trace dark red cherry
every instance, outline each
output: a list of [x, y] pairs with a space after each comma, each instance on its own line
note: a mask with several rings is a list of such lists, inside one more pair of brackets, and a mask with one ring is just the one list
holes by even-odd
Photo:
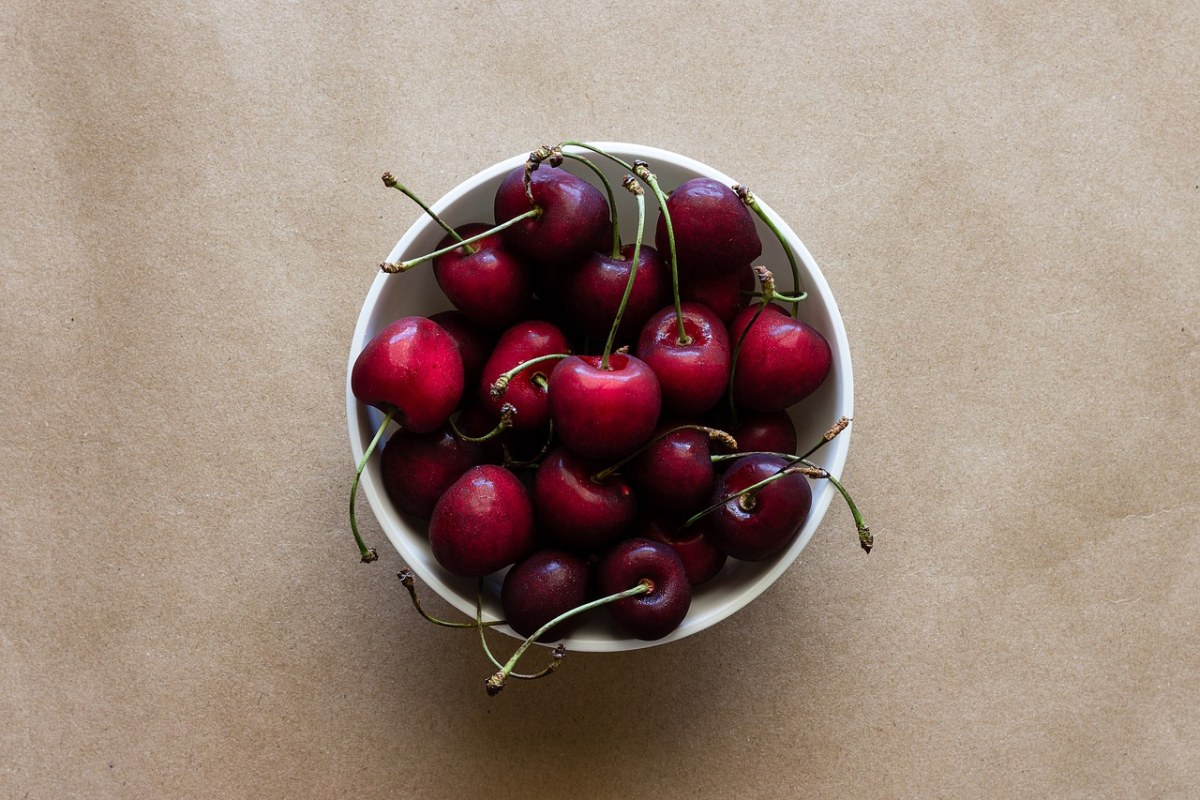
[[[561, 550], [540, 550], [513, 566], [505, 576], [501, 592], [501, 600], [505, 619], [511, 628], [522, 636], [529, 637], [544, 625], [560, 615], [585, 603], [589, 581], [588, 563], [580, 556]], [[543, 635], [542, 640], [558, 639], [568, 634], [579, 617], [575, 617], [553, 627]]]
[[543, 533], [557, 545], [585, 551], [604, 547], [627, 534], [636, 517], [637, 502], [630, 486], [622, 476], [612, 475], [600, 483], [591, 479], [603, 466], [582, 459], [562, 447], [548, 454], [538, 468], [534, 479], [533, 500], [536, 518]]
[[[683, 428], [652, 441], [628, 466], [629, 479], [634, 486], [642, 503], [656, 512], [681, 514], [699, 510], [709, 501], [715, 480], [715, 474], [708, 434], [700, 430]], [[669, 429], [669, 425], [661, 425], [657, 435]]]
[[[433, 268], [437, 282], [451, 302], [473, 323], [490, 330], [503, 330], [522, 318], [528, 310], [533, 294], [533, 271], [523, 258], [505, 248], [501, 232], [472, 243], [475, 252], [469, 252], [467, 247], [460, 247], [434, 259]], [[482, 233], [492, 227], [481, 223], [472, 223], [455, 229], [463, 240]], [[451, 245], [457, 240], [448, 234], [440, 241], [437, 250]]]
[[[531, 190], [534, 203], [543, 212], [538, 217], [521, 221], [503, 232], [506, 243], [516, 252], [544, 264], [565, 264], [573, 262], [585, 255], [610, 224], [608, 203], [603, 193], [585, 180], [559, 168], [543, 165], [531, 175]], [[495, 197], [494, 208], [496, 223], [503, 223], [530, 210], [531, 206], [524, 185], [524, 166], [515, 169], [502, 180]]]
[[470, 469], [451, 485], [434, 506], [428, 532], [432, 553], [440, 565], [453, 574], [465, 577], [478, 577], [492, 573], [515, 562], [531, 550], [534, 543], [532, 506], [525, 488], [517, 477], [503, 468], [495, 465], [480, 465]]
[[501, 405], [511, 403], [516, 409], [512, 429], [521, 431], [542, 430], [549, 419], [548, 395], [543, 383], [555, 367], [556, 361], [542, 362], [526, 368], [513, 377], [502, 396], [496, 397], [491, 394], [492, 385], [501, 374], [535, 357], [570, 351], [567, 339], [559, 328], [548, 322], [532, 320], [515, 324], [501, 335], [484, 368], [479, 387], [479, 397], [485, 407], [491, 411], [494, 419], [499, 420]]
[[[600, 252], [594, 253], [569, 270], [565, 285], [564, 300], [573, 325], [586, 336], [603, 343], [608, 336], [628, 283], [632, 265], [634, 246], [625, 244], [618, 259]], [[648, 318], [670, 300], [671, 284], [669, 269], [652, 247], [642, 246], [639, 251], [638, 268], [616, 337], [617, 342], [632, 341]]]
[[791, 317], [779, 305], [771, 304], [754, 320], [756, 308], [747, 308], [736, 317], [730, 327], [730, 345], [736, 347], [744, 329], [748, 331], [741, 345], [733, 380], [733, 396], [736, 406], [751, 411], [778, 411], [786, 409], [813, 393], [823, 382], [831, 369], [832, 355], [828, 342], [814, 327]]
[[673, 521], [668, 518], [655, 517], [643, 520], [637, 529], [640, 536], [667, 544], [675, 550], [683, 563], [690, 582], [694, 586], [705, 583], [720, 573], [727, 560], [727, 555], [717, 548], [707, 533], [706, 518], [702, 518], [691, 526], [681, 531], [677, 530]]
[[726, 392], [730, 362], [730, 347], [727, 332], [717, 316], [705, 306], [693, 303], [682, 303], [683, 329], [690, 340], [685, 344], [680, 342], [674, 306], [668, 306], [655, 313], [642, 328], [635, 352], [654, 372], [659, 381], [664, 412], [683, 417], [697, 417], [711, 410]]
[[709, 275], [683, 274], [679, 275], [680, 295], [683, 300], [699, 303], [708, 307], [722, 320], [722, 324], [727, 326], [740, 311], [746, 307], [756, 286], [756, 279], [750, 264], [732, 273]]
[[[728, 274], [738, 272], [760, 256], [762, 247], [752, 213], [731, 188], [715, 180], [700, 177], [690, 180], [677, 187], [669, 196], [667, 206], [672, 223], [680, 274]], [[656, 231], [656, 247], [669, 259], [669, 245], [664, 217], [660, 215]]]
[[463, 361], [464, 377], [464, 387], [463, 400], [474, 397], [474, 393], [470, 389], [478, 384], [484, 365], [492, 350], [493, 340], [487, 333], [466, 318], [461, 311], [449, 310], [433, 314], [428, 318], [440, 326], [455, 341]]
[[463, 362], [455, 341], [438, 325], [425, 317], [406, 317], [395, 321], [368, 342], [357, 358], [351, 372], [351, 391], [360, 402], [386, 410], [396, 408], [395, 418], [402, 427], [416, 433], [432, 432], [444, 424], [459, 402], [463, 388]]
[[738, 452], [770, 452], [794, 454], [798, 445], [796, 428], [789, 414], [785, 411], [751, 413], [742, 415], [739, 424], [728, 430], [738, 443]]
[[551, 374], [548, 391], [551, 417], [557, 435], [568, 448], [582, 457], [603, 462], [614, 461], [632, 453], [649, 440], [657, 425], [661, 402], [659, 384], [654, 372], [640, 359], [622, 354], [611, 354], [608, 369], [603, 368], [601, 356], [572, 356], [561, 361]]
[[423, 519], [429, 519], [436, 502], [449, 487], [470, 468], [483, 462], [483, 451], [478, 444], [467, 442], [455, 436], [448, 426], [426, 434], [415, 434], [401, 429], [390, 437], [383, 450], [380, 463], [381, 477], [388, 496], [401, 512]]
[[[786, 474], [750, 494], [726, 502], [707, 516], [708, 528], [714, 544], [731, 557], [748, 561], [760, 561], [768, 559], [783, 551], [803, 526], [811, 505], [811, 489], [804, 475]], [[782, 458], [766, 455], [749, 455], [736, 460], [718, 480], [713, 493], [713, 502], [729, 497], [767, 478], [777, 474], [789, 463]]]
[[633, 637], [644, 640], [655, 640], [667, 636], [681, 624], [690, 608], [692, 589], [683, 563], [674, 549], [668, 545], [645, 538], [635, 538], [622, 541], [613, 547], [596, 566], [596, 581], [600, 593], [607, 596], [629, 589], [645, 581], [651, 590], [646, 594], [623, 598], [605, 606], [619, 625]]

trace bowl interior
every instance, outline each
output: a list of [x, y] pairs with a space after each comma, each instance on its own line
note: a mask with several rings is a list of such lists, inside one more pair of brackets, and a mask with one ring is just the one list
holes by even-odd
[[[628, 637], [603, 615], [594, 613], [565, 643], [570, 651], [620, 651], [666, 643], [694, 634], [730, 616], [760, 594], [789, 567], [809, 541], [824, 516], [835, 493], [827, 481], [815, 481], [811, 513], [803, 529], [780, 557], [760, 564], [729, 560], [721, 575], [697, 588], [689, 614], [681, 626], [662, 640], [646, 642]], [[853, 415], [853, 390], [850, 357], [843, 323], [827, 283], [803, 243], [760, 197], [759, 202], [776, 222], [796, 253], [803, 285], [810, 295], [801, 306], [801, 318], [821, 331], [829, 340], [833, 357], [831, 374], [820, 389], [791, 410], [802, 449], [817, 441], [837, 417]], [[360, 312], [352, 342], [347, 377], [347, 410], [353, 458], [357, 464], [383, 417], [380, 413], [357, 402], [349, 389], [349, 367], [370, 338], [396, 318], [412, 315], [428, 315], [451, 307], [425, 264], [401, 275], [378, 274]], [[428, 546], [424, 522], [402, 515], [387, 498], [375, 457], [362, 475], [362, 489], [382, 529], [406, 563], [424, 584], [469, 617], [475, 614], [475, 581], [450, 575], [437, 564]], [[431, 205], [450, 225], [493, 220], [493, 192], [503, 176], [525, 162], [525, 153], [481, 171]], [[628, 161], [647, 160], [665, 192], [693, 177], [704, 176], [732, 185], [735, 180], [697, 161], [660, 149], [624, 143], [596, 143], [599, 147]], [[434, 250], [444, 232], [425, 215], [412, 225], [388, 255], [389, 262], [412, 257]], [[623, 239], [630, 242], [636, 231], [636, 200], [618, 185], [625, 172], [604, 158], [588, 154], [614, 184]], [[786, 254], [768, 226], [757, 220], [764, 249], [760, 262], [774, 273], [783, 292], [792, 289]], [[852, 431], [848, 430], [818, 452], [815, 460], [836, 476], [842, 475]], [[502, 573], [488, 577], [491, 591], [485, 593], [484, 619], [501, 618], [498, 596]], [[652, 244], [659, 211], [651, 193], [647, 193], [644, 243]], [[596, 183], [588, 168], [568, 158], [562, 167]], [[517, 637], [504, 625], [495, 629]]]

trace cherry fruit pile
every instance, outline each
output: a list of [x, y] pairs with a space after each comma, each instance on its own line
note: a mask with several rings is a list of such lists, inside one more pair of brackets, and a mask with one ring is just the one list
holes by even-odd
[[[829, 376], [833, 357], [826, 336], [797, 317], [805, 298], [792, 249], [747, 189], [700, 177], [664, 190], [647, 162], [630, 163], [584, 143], [538, 148], [495, 189], [494, 224], [472, 219], [452, 228], [389, 173], [383, 182], [415, 200], [447, 233], [433, 253], [380, 267], [390, 274], [428, 267], [455, 310], [396, 319], [366, 344], [351, 369], [351, 388], [357, 400], [386, 414], [357, 471], [350, 501], [351, 526], [364, 563], [377, 558], [358, 533], [354, 507], [360, 473], [388, 430], [378, 465], [389, 498], [405, 515], [427, 521], [428, 543], [439, 565], [454, 575], [479, 579], [480, 598], [474, 622], [441, 621], [422, 610], [410, 572], [400, 576], [422, 616], [443, 625], [478, 629], [485, 652], [499, 670], [486, 683], [493, 695], [512, 677], [537, 678], [556, 669], [565, 650], [558, 646], [545, 670], [528, 676], [513, 670], [530, 643], [563, 638], [585, 613], [609, 613], [622, 630], [645, 641], [666, 637], [685, 620], [695, 588], [717, 578], [728, 558], [759, 562], [779, 556], [802, 529], [810, 511], [812, 481], [829, 480], [846, 499], [867, 552], [872, 536], [843, 486], [808, 457], [849, 424], [837, 419], [818, 443], [801, 443], [787, 410], [816, 391]], [[484, 577], [505, 570], [500, 598], [507, 625], [527, 639], [504, 665], [490, 652], [481, 613]], [[774, 274], [756, 262], [763, 252], [755, 215], [780, 238], [792, 271], [790, 295], [778, 290]], [[616, 214], [617, 191], [629, 191], [637, 202], [636, 228]], [[593, 161], [607, 157], [628, 173], [615, 187]], [[647, 193], [659, 212], [651, 245], [647, 240]], [[566, 159], [578, 162], [594, 182], [562, 168]]]

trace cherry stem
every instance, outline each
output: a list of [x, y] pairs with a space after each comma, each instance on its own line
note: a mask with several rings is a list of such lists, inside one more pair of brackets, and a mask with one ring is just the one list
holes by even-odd
[[406, 569], [396, 574], [402, 584], [408, 592], [415, 608], [424, 619], [436, 625], [453, 628], [474, 628], [478, 626], [491, 626], [505, 624], [503, 620], [483, 622], [478, 614], [475, 622], [453, 622], [440, 619], [429, 614], [422, 607], [415, 588], [415, 579], [413, 574], [410, 570]]
[[685, 424], [670, 429], [656, 436], [633, 453], [592, 476], [590, 480], [595, 483], [602, 483], [619, 469], [639, 456], [646, 450], [667, 437], [677, 432], [687, 430], [697, 430], [707, 433], [710, 438], [721, 442], [727, 446], [736, 449], [738, 444], [732, 435], [724, 431], [710, 427], [697, 424]]
[[610, 208], [610, 221], [612, 228], [612, 247], [611, 258], [616, 259], [620, 257], [621, 242], [614, 190], [606, 175], [589, 159], [577, 154], [562, 152], [561, 147], [557, 150], [565, 157], [575, 160], [585, 165], [595, 173], [605, 188]]
[[[725, 497], [690, 517], [678, 530], [683, 531], [708, 514], [733, 501], [740, 501], [744, 498], [750, 497], [765, 486], [785, 476], [793, 474], [802, 474], [813, 478], [825, 477], [829, 474], [815, 465], [805, 464], [791, 464], [782, 468], [773, 474], [731, 495]], [[743, 510], [749, 510], [744, 503]]]
[[[519, 364], [497, 377], [490, 388], [490, 395], [497, 398], [503, 396], [510, 382], [519, 373], [531, 366], [548, 361], [568, 358], [571, 354], [563, 353], [561, 354], [549, 354], [536, 357]], [[532, 378], [536, 379], [537, 373]]]
[[524, 168], [523, 183], [526, 196], [532, 206], [537, 207], [532, 192], [532, 173], [538, 169], [542, 162], [548, 162], [553, 168], [561, 165], [563, 158], [561, 148], [543, 145], [531, 152], [528, 157]]
[[630, 272], [625, 289], [614, 319], [601, 359], [601, 369], [610, 370], [610, 357], [617, 332], [633, 288], [638, 269], [642, 239], [644, 233], [645, 213], [644, 191], [641, 186], [631, 175], [626, 175], [622, 185], [635, 196], [638, 208], [638, 219], [637, 234], [631, 261]]
[[846, 429], [851, 421], [851, 418], [842, 415], [823, 435], [820, 441], [799, 457], [801, 460], [806, 459], [826, 444], [833, 440], [836, 436]]
[[797, 317], [799, 313], [799, 302], [807, 298], [807, 292], [803, 288], [801, 283], [798, 265], [792, 249], [776, 222], [767, 214], [749, 188], [740, 184], [734, 184], [732, 189], [749, 208], [765, 223], [775, 236], [786, 254], [792, 274], [794, 292], [793, 296], [786, 296], [780, 295], [780, 299], [793, 303], [792, 317]]
[[828, 471], [802, 459], [802, 463], [818, 470], [823, 474], [816, 476], [828, 480], [841, 495], [846, 502], [853, 517], [857, 529], [860, 545], [866, 553], [870, 553], [873, 546], [873, 537], [860, 512], [848, 492], [838, 479], [834, 478]]
[[349, 519], [352, 532], [356, 543], [360, 551], [362, 563], [369, 563], [378, 559], [376, 548], [366, 546], [358, 529], [355, 510], [357, 493], [362, 474], [369, 459], [378, 445], [384, 432], [392, 419], [396, 410], [394, 407], [388, 411], [364, 453], [357, 466], [351, 489], [349, 501]]
[[[446, 222], [414, 193], [396, 179], [393, 173], [385, 172], [382, 177], [384, 185], [398, 190], [414, 202], [445, 231], [457, 241], [462, 242], [462, 236]], [[464, 249], [470, 254], [478, 252], [479, 248], [468, 244]]]
[[[476, 602], [476, 622], [474, 627], [478, 627], [482, 649], [489, 660], [497, 669], [502, 669], [503, 665], [496, 658], [488, 645], [485, 633], [485, 626], [502, 624], [498, 622], [483, 623], [482, 618], [482, 602], [483, 580], [480, 578], [477, 585]], [[534, 680], [548, 675], [557, 669], [566, 653], [564, 646], [560, 645], [552, 650], [552, 661], [540, 672], [532, 674], [510, 673], [510, 677], [525, 680]]]
[[536, 207], [490, 229], [456, 243], [410, 260], [395, 263], [385, 262], [380, 264], [380, 269], [385, 273], [392, 274], [405, 272], [420, 264], [481, 240], [515, 225], [527, 219], [539, 217], [543, 213], [541, 208]]
[[499, 423], [491, 430], [479, 437], [472, 437], [462, 432], [457, 426], [453, 420], [449, 420], [449, 425], [454, 435], [461, 440], [476, 443], [482, 443], [498, 436], [511, 427], [513, 418], [516, 413], [516, 407], [510, 403], [505, 403], [501, 406]]
[[769, 303], [765, 298], [739, 337], [731, 353], [728, 389], [727, 397], [730, 410], [732, 426], [736, 428], [739, 420], [737, 408], [734, 399], [734, 378], [742, 346], [747, 334]]
[[655, 175], [650, 170], [647, 162], [638, 160], [631, 164], [614, 155], [587, 143], [576, 141], [564, 141], [557, 147], [574, 146], [594, 152], [612, 161], [626, 170], [636, 175], [649, 185], [658, 202], [668, 236], [669, 250], [673, 289], [673, 296], [679, 333], [678, 344], [687, 346], [692, 341], [684, 329], [678, 280], [677, 255], [673, 227], [667, 205], [667, 199], [659, 184]]
[[[795, 296], [787, 295], [777, 291], [773, 293], [773, 299], [779, 300], [785, 302], [790, 302], [794, 303], [806, 299], [807, 295]], [[762, 296], [762, 292], [744, 291], [741, 294], [745, 296], [758, 298]]]
[[644, 579], [629, 589], [594, 600], [562, 613], [542, 626], [524, 641], [505, 665], [485, 682], [487, 693], [493, 697], [502, 690], [515, 665], [531, 645], [553, 627], [579, 614], [584, 613], [594, 608], [626, 598], [650, 593], [654, 587], [648, 580]]

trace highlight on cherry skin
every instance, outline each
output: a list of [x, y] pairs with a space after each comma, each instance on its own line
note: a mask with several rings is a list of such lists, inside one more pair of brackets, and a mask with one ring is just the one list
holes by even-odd
[[[847, 503], [863, 550], [869, 553], [874, 538], [845, 486], [812, 458], [851, 423], [830, 418], [826, 432], [811, 442], [798, 440], [794, 419], [809, 414], [804, 403], [828, 381], [834, 364], [827, 335], [800, 317], [806, 298], [791, 245], [747, 188], [700, 177], [663, 187], [650, 163], [624, 159], [583, 142], [533, 149], [525, 163], [497, 180], [491, 219], [443, 219], [390, 172], [382, 182], [408, 197], [446, 233], [434, 250], [379, 267], [398, 282], [411, 270], [430, 269], [451, 310], [396, 319], [370, 338], [352, 363], [350, 388], [357, 401], [384, 414], [356, 467], [349, 503], [350, 527], [364, 564], [379, 558], [358, 527], [355, 496], [365, 469], [377, 469], [389, 502], [424, 532], [439, 569], [477, 584], [474, 619], [444, 620], [424, 608], [413, 573], [400, 571], [401, 582], [421, 618], [441, 627], [472, 629], [493, 670], [484, 681], [488, 695], [498, 694], [509, 682], [541, 679], [559, 671], [567, 651], [561, 642], [530, 672], [517, 666], [599, 615], [629, 638], [657, 642], [685, 622], [694, 598], [719, 585], [729, 563], [770, 561], [789, 547], [810, 517], [814, 486], [825, 480]], [[755, 216], [779, 239], [791, 275], [789, 294], [777, 288], [773, 272], [757, 261], [764, 251]], [[497, 657], [492, 628], [505, 625], [523, 639], [507, 658]], [[625, 191], [637, 213], [618, 217], [619, 195]], [[504, 619], [485, 618], [484, 606], [501, 608]], [[493, 601], [484, 604], [489, 585], [502, 587]]]

